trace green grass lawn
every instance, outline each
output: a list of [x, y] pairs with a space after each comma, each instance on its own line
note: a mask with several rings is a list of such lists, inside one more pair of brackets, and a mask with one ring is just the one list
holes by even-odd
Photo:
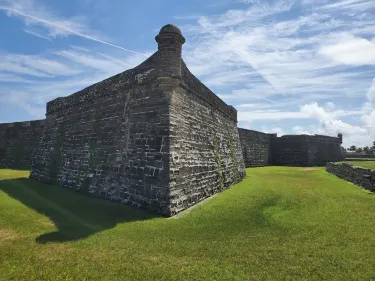
[[339, 163], [346, 163], [353, 166], [357, 166], [366, 168], [371, 169], [375, 169], [375, 161], [346, 161], [342, 162]]
[[375, 195], [327, 173], [321, 168], [266, 167], [247, 169], [247, 179], [204, 203], [177, 219], [159, 217], [115, 203], [86, 197], [66, 189], [45, 185], [22, 177], [27, 176], [29, 172], [0, 170], [0, 280], [242, 280], [375, 280]]

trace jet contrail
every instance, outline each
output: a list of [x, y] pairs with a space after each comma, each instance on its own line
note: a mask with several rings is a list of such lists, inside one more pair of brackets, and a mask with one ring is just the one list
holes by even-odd
[[112, 44], [96, 38], [77, 32], [60, 25], [31, 15], [29, 15], [14, 9], [6, 7], [0, 7], [0, 10], [5, 10], [21, 15], [21, 16], [30, 18], [36, 21], [38, 21], [54, 27], [60, 29], [64, 30], [68, 32], [84, 38], [104, 44], [113, 47], [132, 53], [141, 55], [146, 56], [148, 56], [146, 54], [131, 50]]

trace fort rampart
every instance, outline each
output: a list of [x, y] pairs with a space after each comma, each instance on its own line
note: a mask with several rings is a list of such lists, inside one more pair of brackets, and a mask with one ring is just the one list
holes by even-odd
[[342, 160], [341, 139], [324, 136], [281, 136], [237, 128], [237, 112], [235, 108], [226, 104], [192, 74], [181, 58], [182, 48], [185, 40], [177, 26], [165, 25], [155, 38], [159, 48], [154, 54], [138, 66], [93, 85], [69, 96], [57, 98], [47, 103], [45, 120], [5, 124], [0, 124], [0, 163], [2, 168], [31, 168], [31, 178], [46, 183], [54, 184], [91, 195], [143, 208], [167, 216], [171, 216], [242, 180], [245, 175], [245, 167], [272, 165], [298, 165], [302, 166], [321, 165], [328, 161]]
[[41, 135], [44, 128], [45, 120], [37, 120], [33, 121], [6, 123], [0, 124], [0, 168], [25, 169], [30, 169], [32, 160]]
[[177, 27], [169, 25], [162, 28], [156, 39], [159, 50], [139, 66], [98, 83], [68, 97], [55, 99], [47, 104], [46, 124], [32, 165], [31, 178], [44, 182], [57, 184], [74, 190], [143, 208], [168, 216], [173, 215], [243, 179], [245, 173], [237, 128], [237, 111], [232, 107], [227, 105], [191, 74], [181, 58], [182, 46], [185, 40]]
[[341, 137], [333, 137], [318, 135], [286, 135], [279, 137], [275, 134], [267, 134], [260, 132], [239, 128], [239, 132], [245, 165], [247, 167], [274, 165], [287, 166], [320, 166], [324, 165], [328, 162], [345, 160], [341, 148], [342, 141]]

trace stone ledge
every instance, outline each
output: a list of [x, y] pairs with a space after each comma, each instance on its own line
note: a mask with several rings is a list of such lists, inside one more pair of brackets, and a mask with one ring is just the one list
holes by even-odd
[[340, 178], [355, 184], [373, 192], [375, 192], [375, 170], [350, 165], [345, 163], [340, 164], [331, 162], [326, 164], [326, 171], [330, 173], [335, 175]]

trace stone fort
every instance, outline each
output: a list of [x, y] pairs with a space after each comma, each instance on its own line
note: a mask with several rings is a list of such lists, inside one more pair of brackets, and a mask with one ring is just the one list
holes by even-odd
[[64, 98], [57, 98], [47, 103], [45, 120], [0, 124], [0, 168], [31, 169], [30, 178], [41, 182], [54, 184], [91, 195], [147, 209], [165, 216], [171, 216], [241, 181], [245, 176], [245, 167], [272, 165], [312, 166], [323, 165], [330, 161], [344, 160], [341, 148], [342, 136], [334, 137], [323, 136], [293, 135], [279, 137], [275, 135], [237, 128], [237, 112], [235, 108], [226, 104], [192, 74], [180, 56], [185, 39], [179, 28], [173, 25], [165, 25], [155, 38], [159, 49], [138, 66], [109, 78]]

